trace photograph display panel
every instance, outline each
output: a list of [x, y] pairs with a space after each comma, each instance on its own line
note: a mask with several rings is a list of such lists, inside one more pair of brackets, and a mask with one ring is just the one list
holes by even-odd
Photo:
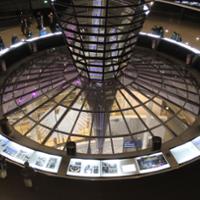
[[112, 160], [98, 160], [78, 159], [71, 159], [67, 170], [67, 175], [75, 176], [90, 177], [108, 177], [121, 176], [132, 175], [138, 173], [138, 171], [136, 167], [135, 160], [133, 159]]
[[119, 160], [105, 160], [101, 161], [101, 175], [102, 177], [117, 176], [123, 176], [132, 175], [138, 173], [134, 159], [120, 159], [122, 160], [117, 159]]
[[196, 149], [197, 147], [199, 151], [200, 149], [200, 136], [192, 140], [192, 143], [195, 145]]
[[1, 135], [0, 136], [0, 154], [2, 150], [3, 152], [3, 149], [7, 146], [10, 141], [5, 137]]
[[71, 159], [68, 167], [67, 174], [68, 175], [76, 176], [93, 177], [99, 177], [100, 175], [100, 161], [96, 160], [91, 160], [75, 159]]
[[120, 176], [120, 161], [118, 160], [105, 160], [101, 161], [101, 176]]
[[54, 155], [48, 154], [41, 152], [35, 152], [31, 158], [29, 164], [30, 162], [30, 166], [37, 169], [50, 172], [52, 173], [56, 173], [58, 172], [61, 161], [62, 158], [60, 156], [56, 156]]
[[191, 142], [188, 142], [184, 144], [171, 149], [170, 151], [174, 157], [178, 164], [182, 164], [183, 163], [191, 160], [199, 156], [200, 154], [200, 152], [196, 146]]
[[130, 175], [137, 174], [138, 172], [138, 170], [136, 166], [135, 159], [122, 159], [124, 160], [120, 160], [120, 164], [121, 174], [126, 175]]
[[17, 162], [21, 164], [23, 164], [30, 159], [31, 155], [32, 156], [34, 152], [35, 151], [31, 149], [18, 144], [13, 142], [9, 142], [7, 146], [5, 147], [1, 153], [2, 155], [11, 160]]
[[149, 155], [136, 158], [137, 164], [139, 168], [139, 172], [142, 173], [147, 173], [156, 171], [169, 168], [170, 166], [169, 164], [162, 153], [157, 153], [155, 154]]

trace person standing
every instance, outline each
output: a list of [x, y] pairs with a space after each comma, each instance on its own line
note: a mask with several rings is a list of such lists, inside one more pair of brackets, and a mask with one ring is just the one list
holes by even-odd
[[22, 169], [21, 174], [24, 180], [24, 185], [27, 187], [31, 188], [33, 185], [33, 180], [32, 180], [34, 172], [33, 168], [30, 167], [28, 162], [27, 160], [24, 164], [24, 168]]
[[5, 179], [7, 176], [7, 166], [6, 162], [5, 157], [4, 158], [1, 154], [0, 157], [0, 178]]
[[51, 11], [48, 16], [49, 26], [52, 33], [55, 32], [56, 32], [56, 21], [53, 13]]
[[25, 28], [24, 24], [25, 26], [24, 21], [24, 15], [22, 11], [21, 11], [19, 15], [20, 24], [21, 30], [21, 31], [23, 34], [24, 36], [25, 32]]
[[44, 24], [43, 15], [41, 14], [42, 13], [38, 11], [36, 15], [37, 27], [40, 31], [44, 26]]
[[0, 35], [0, 50], [3, 50], [5, 47], [2, 37]]
[[11, 38], [11, 43], [12, 45], [18, 43], [19, 42], [19, 38], [15, 35], [14, 34]]

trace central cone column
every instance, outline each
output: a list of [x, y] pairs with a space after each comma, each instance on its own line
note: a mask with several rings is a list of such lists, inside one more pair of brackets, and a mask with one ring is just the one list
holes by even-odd
[[147, 1], [141, 0], [96, 0], [56, 0], [53, 6], [58, 19], [63, 31], [68, 46], [75, 65], [81, 75], [89, 79], [101, 81], [118, 77], [120, 75], [120, 71], [126, 67], [131, 56], [140, 31], [143, 25], [145, 18], [145, 13], [147, 10], [143, 8]]

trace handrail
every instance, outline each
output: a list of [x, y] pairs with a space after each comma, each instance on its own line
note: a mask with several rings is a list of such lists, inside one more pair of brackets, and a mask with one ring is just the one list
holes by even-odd
[[186, 5], [174, 2], [172, 2], [164, 0], [155, 0], [155, 2], [158, 2], [172, 5], [184, 8], [189, 9], [191, 10], [200, 12], [200, 8], [198, 8]]

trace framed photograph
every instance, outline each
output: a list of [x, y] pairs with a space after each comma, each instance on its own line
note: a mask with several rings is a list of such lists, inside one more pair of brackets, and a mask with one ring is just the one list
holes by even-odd
[[67, 175], [77, 176], [90, 177], [99, 177], [100, 175], [100, 162], [99, 160], [83, 159], [71, 159], [67, 170]]
[[160, 153], [153, 154], [145, 156], [137, 157], [136, 160], [137, 164], [139, 168], [139, 173], [147, 173], [162, 170], [170, 167], [169, 163], [168, 163], [163, 154], [163, 153], [160, 152]]
[[30, 166], [37, 169], [53, 173], [57, 173], [59, 169], [62, 158], [62, 157], [49, 154], [48, 154], [42, 152], [36, 151], [33, 155], [30, 160]]

